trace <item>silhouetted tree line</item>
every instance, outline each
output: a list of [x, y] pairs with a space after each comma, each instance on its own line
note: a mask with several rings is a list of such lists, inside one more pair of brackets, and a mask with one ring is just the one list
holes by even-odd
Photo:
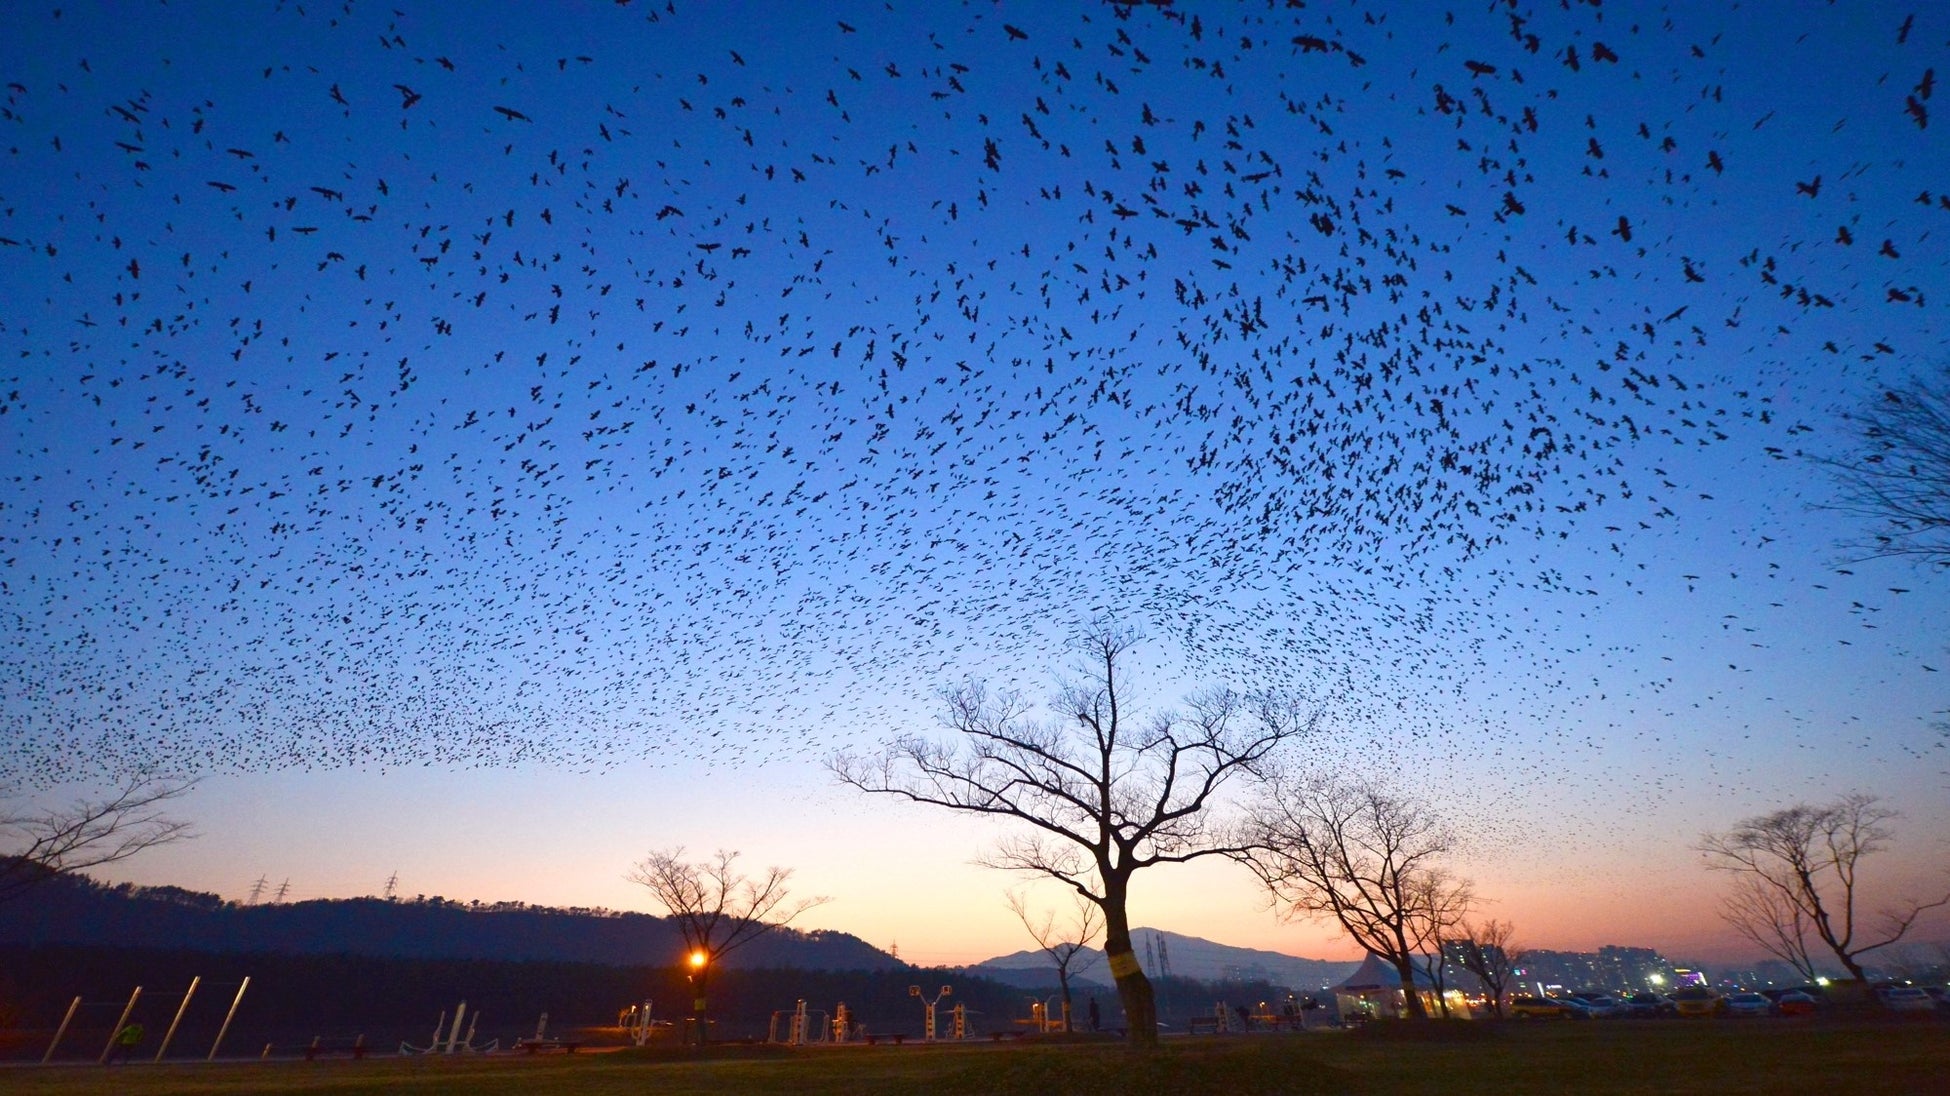
[[[0, 943], [79, 943], [224, 952], [343, 953], [394, 957], [569, 961], [640, 967], [673, 963], [685, 949], [675, 924], [660, 916], [589, 909], [559, 909], [515, 903], [459, 903], [438, 897], [397, 900], [365, 898], [248, 905], [177, 887], [108, 886], [78, 874], [45, 881], [27, 900], [0, 905]], [[873, 969], [899, 966], [896, 959], [846, 933], [785, 929], [755, 942], [726, 965], [818, 969]]]

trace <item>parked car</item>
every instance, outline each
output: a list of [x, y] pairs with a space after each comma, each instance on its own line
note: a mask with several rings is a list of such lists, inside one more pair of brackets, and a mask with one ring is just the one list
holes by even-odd
[[1575, 997], [1567, 996], [1552, 999], [1569, 1010], [1570, 1018], [1588, 1020], [1600, 1018], [1600, 1013], [1586, 1001]]
[[1904, 1012], [1930, 1012], [1936, 1009], [1936, 1001], [1920, 987], [1910, 986], [1890, 986], [1877, 989], [1876, 994], [1883, 1005], [1891, 1011]]
[[1625, 997], [1621, 1002], [1625, 1007], [1627, 1016], [1638, 1018], [1653, 1018], [1673, 1015], [1674, 1011], [1671, 1000], [1658, 994], [1649, 992], [1640, 992]]
[[1689, 986], [1676, 991], [1671, 995], [1676, 1015], [1682, 1017], [1717, 1015], [1723, 1009], [1723, 998], [1711, 989], [1701, 986]]
[[1789, 990], [1780, 994], [1775, 1000], [1775, 1007], [1782, 1016], [1800, 1016], [1813, 1014], [1816, 1008], [1816, 1001], [1813, 996], [1797, 990]]
[[1569, 995], [1571, 1000], [1582, 1003], [1592, 1018], [1612, 1018], [1624, 1015], [1627, 1011], [1622, 1002], [1607, 994], [1592, 992], [1582, 992]]
[[1511, 998], [1507, 1007], [1508, 1015], [1515, 1019], [1560, 1019], [1583, 1018], [1583, 1014], [1560, 999], [1518, 995]]
[[1774, 1003], [1765, 996], [1758, 993], [1746, 992], [1729, 995], [1723, 999], [1723, 1010], [1727, 1015], [1737, 1017], [1768, 1016], [1774, 1010]]

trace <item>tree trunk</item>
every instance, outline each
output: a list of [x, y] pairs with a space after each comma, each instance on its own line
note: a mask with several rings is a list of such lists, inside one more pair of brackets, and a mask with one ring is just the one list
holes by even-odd
[[1420, 996], [1419, 987], [1415, 978], [1415, 964], [1413, 959], [1406, 951], [1391, 960], [1401, 980], [1404, 1000], [1404, 1008], [1409, 1020], [1430, 1020], [1428, 1012]]
[[691, 976], [693, 995], [693, 1017], [696, 1045], [702, 1048], [708, 1041], [708, 1023], [706, 1013], [707, 974], [702, 968]]
[[1061, 996], [1063, 1029], [1066, 1034], [1073, 1032], [1072, 1019], [1072, 997], [1066, 963], [1058, 968]]
[[1105, 879], [1105, 900], [1102, 904], [1105, 920], [1105, 954], [1124, 1012], [1129, 1046], [1145, 1048], [1155, 1047], [1158, 1042], [1154, 988], [1136, 959], [1129, 929], [1124, 881]]
[[1849, 973], [1850, 979], [1864, 986], [1868, 985], [1869, 981], [1863, 968], [1856, 960], [1854, 956], [1837, 947], [1833, 949]]

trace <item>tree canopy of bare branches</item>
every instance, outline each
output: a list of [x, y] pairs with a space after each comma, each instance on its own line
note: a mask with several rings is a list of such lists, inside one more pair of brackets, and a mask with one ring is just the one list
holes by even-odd
[[1895, 835], [1888, 824], [1899, 816], [1870, 794], [1852, 793], [1822, 806], [1800, 805], [1739, 821], [1729, 832], [1705, 835], [1700, 845], [1710, 867], [1736, 876], [1736, 889], [1723, 905], [1722, 916], [1749, 940], [1812, 976], [1810, 934], [1830, 951], [1858, 984], [1867, 980], [1859, 957], [1901, 940], [1924, 911], [1950, 904], [1950, 892], [1933, 901], [1911, 901], [1884, 907], [1865, 921], [1860, 908], [1865, 896], [1860, 875], [1862, 860], [1886, 848]]
[[960, 739], [950, 746], [919, 735], [902, 735], [877, 759], [841, 753], [829, 764], [840, 781], [859, 789], [1015, 824], [984, 864], [1053, 878], [1102, 910], [1107, 963], [1117, 986], [1131, 1043], [1144, 1047], [1157, 1042], [1155, 990], [1135, 957], [1127, 901], [1132, 875], [1147, 867], [1244, 852], [1243, 837], [1224, 810], [1226, 788], [1236, 778], [1261, 773], [1281, 746], [1307, 733], [1314, 721], [1299, 705], [1268, 693], [1249, 696], [1218, 689], [1194, 695], [1178, 710], [1141, 715], [1130, 710], [1130, 687], [1122, 667], [1136, 637], [1120, 628], [1096, 627], [1079, 638], [1083, 674], [1051, 699], [1052, 719], [1036, 720], [1028, 703], [1014, 693], [992, 694], [976, 683], [944, 691], [945, 723]]
[[[1086, 951], [1103, 928], [1102, 911], [1096, 903], [1080, 894], [1071, 894], [1074, 901], [1073, 915], [1059, 929], [1054, 909], [1032, 914], [1025, 894], [1011, 891], [1008, 895], [1008, 904], [1039, 947], [1053, 962], [1058, 976], [1062, 1002], [1064, 1031], [1072, 1030], [1073, 1001], [1070, 984], [1071, 975], [1087, 969], [1094, 956]], [[1085, 957], [1081, 965], [1077, 961], [1080, 955]]]
[[189, 793], [195, 782], [140, 776], [129, 778], [99, 799], [80, 799], [67, 806], [0, 814], [0, 893], [0, 902], [12, 898], [39, 882], [63, 873], [81, 871], [125, 860], [149, 849], [194, 837], [189, 822], [169, 816], [164, 805]]
[[1422, 956], [1439, 952], [1445, 932], [1462, 921], [1472, 901], [1471, 884], [1452, 875], [1442, 863], [1453, 847], [1453, 836], [1430, 811], [1414, 801], [1375, 786], [1323, 778], [1272, 784], [1256, 814], [1256, 837], [1242, 858], [1255, 869], [1284, 917], [1327, 919], [1339, 925], [1358, 945], [1393, 965], [1400, 979], [1409, 1018], [1427, 1018], [1415, 976]]
[[654, 851], [634, 868], [629, 879], [646, 887], [678, 927], [688, 951], [687, 961], [693, 988], [696, 1039], [706, 1041], [706, 988], [710, 974], [722, 957], [773, 930], [785, 926], [808, 910], [830, 900], [824, 897], [792, 898], [788, 886], [791, 870], [772, 866], [759, 876], [747, 876], [736, 867], [739, 852], [722, 850], [701, 861], [686, 861], [683, 847]]
[[1866, 539], [1849, 545], [1870, 557], [1906, 557], [1936, 567], [1950, 567], [1950, 369], [1947, 365], [1934, 383], [1920, 378], [1902, 388], [1889, 390], [1858, 414], [1862, 451], [1826, 462], [1840, 477], [1844, 493], [1834, 507], [1872, 519], [1877, 524]]
[[1452, 941], [1460, 966], [1478, 979], [1489, 999], [1494, 1017], [1503, 1018], [1507, 994], [1515, 973], [1525, 957], [1523, 950], [1515, 944], [1514, 928], [1511, 922], [1492, 918], [1481, 922], [1464, 920], [1457, 937]]

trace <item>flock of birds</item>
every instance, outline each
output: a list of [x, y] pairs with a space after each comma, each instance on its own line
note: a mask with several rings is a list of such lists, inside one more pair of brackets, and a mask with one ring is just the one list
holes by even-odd
[[[1161, 699], [1183, 681], [1300, 686], [1326, 699], [1354, 749], [1400, 769], [1455, 755], [1534, 772], [1594, 735], [1575, 710], [1607, 685], [1573, 666], [1609, 641], [1586, 611], [1637, 590], [1713, 580], [1719, 546], [1673, 549], [1720, 522], [1771, 571], [1765, 546], [1821, 498], [1805, 452], [1851, 442], [1837, 414], [1941, 347], [1950, 169], [1932, 90], [1950, 18], [1851, 5], [1770, 15], [1696, 5], [1498, 2], [1441, 10], [1376, 4], [779, 5], [766, 20], [683, 2], [464, 16], [397, 1], [253, 10], [9, 8], [0, 38], [0, 618], [0, 781], [38, 786], [106, 769], [769, 762], [912, 726], [941, 685], [972, 675], [1033, 688], [1061, 668], [1064, 637], [1104, 615], [1146, 630]], [[1824, 570], [1778, 580], [1859, 592]]]

